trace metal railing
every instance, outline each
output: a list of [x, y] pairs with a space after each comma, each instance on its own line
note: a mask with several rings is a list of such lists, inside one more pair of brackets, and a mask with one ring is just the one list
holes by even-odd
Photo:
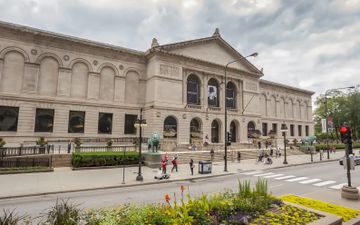
[[0, 156], [1, 158], [5, 157], [16, 156], [30, 155], [49, 154], [53, 154], [54, 152], [54, 145], [46, 145], [44, 146], [32, 146], [8, 147], [0, 147]]
[[0, 168], [5, 168], [24, 167], [51, 167], [51, 157], [44, 157], [38, 158], [34, 157], [30, 158], [22, 157], [18, 157], [16, 158], [1, 158], [0, 161]]
[[105, 151], [113, 152], [130, 151], [134, 151], [136, 150], [136, 146], [134, 145], [129, 145], [125, 146], [84, 146], [78, 147], [80, 148], [75, 147], [75, 152], [107, 152]]

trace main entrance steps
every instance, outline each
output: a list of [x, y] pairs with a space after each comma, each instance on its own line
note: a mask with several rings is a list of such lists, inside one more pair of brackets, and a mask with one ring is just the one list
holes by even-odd
[[[176, 154], [178, 155], [178, 163], [181, 164], [185, 164], [190, 162], [190, 159], [193, 159], [196, 164], [198, 161], [211, 160], [210, 150], [211, 148], [209, 150], [193, 151], [190, 150], [174, 152], [167, 152], [168, 156], [169, 156], [169, 163], [171, 163], [171, 161]], [[227, 159], [230, 161], [236, 161], [237, 159], [237, 152], [240, 152], [241, 156], [241, 160], [252, 159], [253, 159], [257, 158], [258, 154], [258, 149], [244, 149], [238, 150], [228, 149], [227, 154]], [[213, 161], [216, 162], [223, 161], [225, 153], [224, 150], [214, 150], [214, 156]], [[305, 153], [295, 149], [287, 149], [287, 156], [294, 155], [301, 155]], [[270, 149], [269, 149], [265, 151], [269, 154], [270, 153]], [[162, 152], [163, 156], [167, 153]], [[282, 152], [282, 158], [284, 153], [283, 154], [283, 149]], [[275, 155], [275, 151], [274, 153], [274, 157]]]

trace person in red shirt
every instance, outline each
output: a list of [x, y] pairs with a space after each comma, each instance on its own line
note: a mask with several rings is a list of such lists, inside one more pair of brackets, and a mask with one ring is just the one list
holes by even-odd
[[166, 167], [167, 163], [166, 165], [166, 160], [162, 160], [162, 165], [161, 163], [162, 169], [163, 174], [166, 174]]
[[172, 173], [175, 168], [176, 172], [178, 172], [177, 161], [177, 157], [174, 157], [174, 159], [172, 161], [173, 166], [171, 170]]

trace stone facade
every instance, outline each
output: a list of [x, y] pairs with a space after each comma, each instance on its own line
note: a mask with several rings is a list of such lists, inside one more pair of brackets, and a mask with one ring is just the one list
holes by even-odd
[[[125, 115], [138, 115], [140, 107], [144, 109], [143, 116], [147, 121], [148, 126], [144, 129], [144, 137], [159, 131], [164, 142], [174, 147], [191, 143], [200, 143], [207, 135], [210, 141], [224, 143], [224, 107], [225, 103], [224, 70], [227, 62], [243, 57], [224, 41], [218, 33], [205, 38], [165, 45], [158, 45], [156, 40], [147, 52], [142, 52], [53, 33], [7, 23], [0, 23], [0, 107], [16, 107], [18, 114], [16, 129], [0, 130], [0, 136], [11, 142], [31, 141], [42, 135], [49, 139], [67, 139], [75, 137], [113, 138], [118, 137], [136, 137], [137, 133], [125, 131]], [[273, 124], [277, 124], [277, 134], [281, 125], [284, 121], [288, 126], [293, 125], [295, 130], [290, 137], [299, 139], [313, 133], [311, 101], [312, 92], [263, 80], [263, 73], [244, 58], [227, 69], [227, 84], [231, 83], [232, 107], [228, 109], [228, 128], [232, 128], [237, 143], [246, 143], [250, 141], [248, 137], [248, 124], [251, 120], [257, 129], [261, 130], [264, 123], [268, 124], [267, 132], [272, 129]], [[37, 132], [35, 126], [37, 109], [54, 109], [53, 121], [49, 124], [53, 129], [48, 132]], [[85, 112], [83, 132], [73, 133], [69, 131], [69, 111], [78, 111]], [[112, 130], [106, 134], [99, 133], [99, 113], [112, 113]], [[212, 106], [208, 105], [209, 87], [213, 84], [217, 95]], [[188, 100], [193, 95], [196, 102]], [[164, 127], [164, 120], [171, 121]]]

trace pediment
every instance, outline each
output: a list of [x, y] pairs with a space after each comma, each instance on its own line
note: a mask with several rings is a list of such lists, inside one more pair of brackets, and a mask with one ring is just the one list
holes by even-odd
[[[175, 54], [193, 58], [225, 66], [227, 63], [235, 60], [243, 56], [234, 49], [228, 44], [220, 37], [208, 37], [210, 38], [199, 39], [191, 41], [182, 42], [166, 45], [158, 46], [162, 49], [170, 53], [175, 53]], [[229, 66], [230, 67], [238, 69], [248, 72], [253, 73], [257, 73], [261, 74], [261, 71], [260, 71], [248, 61], [245, 59], [234, 63]]]

